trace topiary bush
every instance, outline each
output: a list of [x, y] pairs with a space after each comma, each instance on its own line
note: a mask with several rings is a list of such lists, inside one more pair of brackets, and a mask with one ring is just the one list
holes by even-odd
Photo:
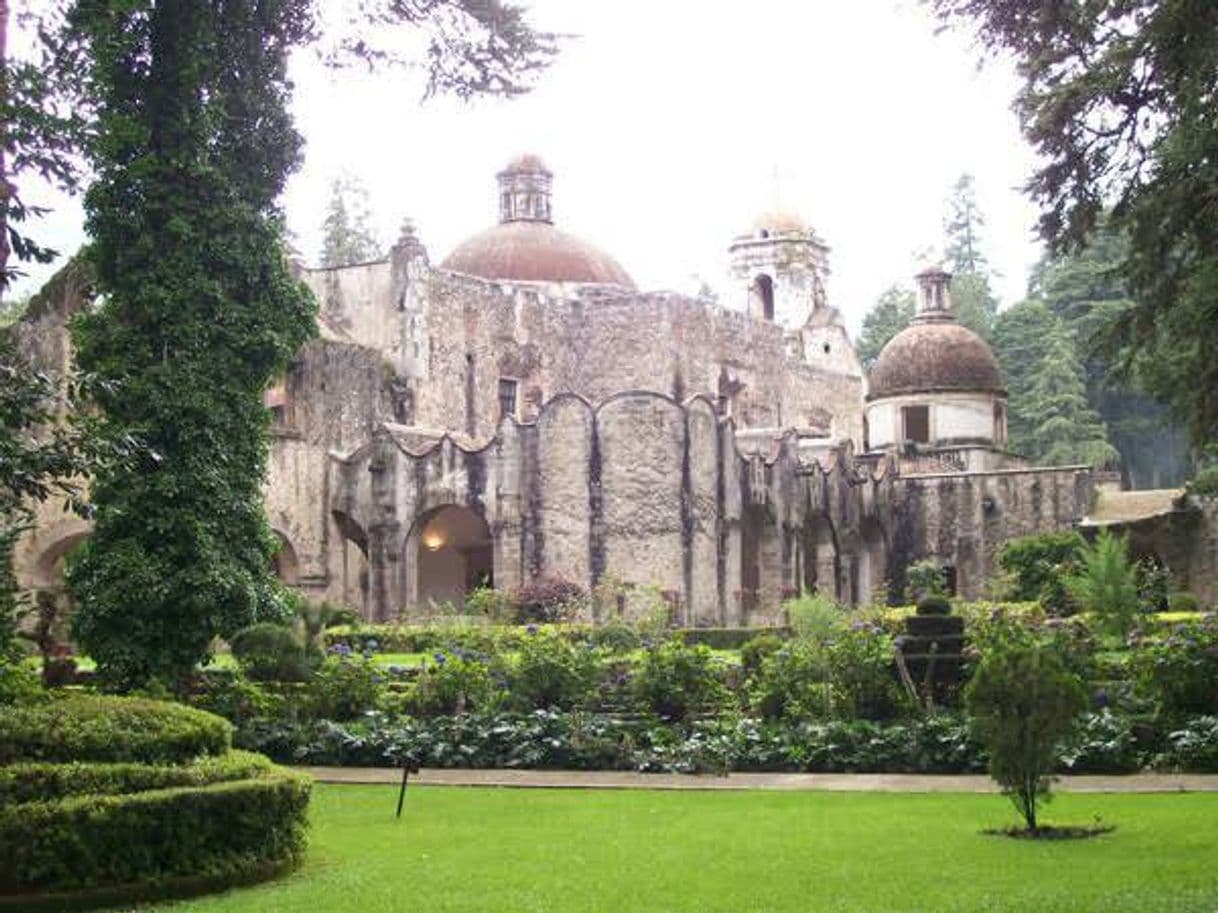
[[321, 658], [320, 654], [311, 654], [290, 627], [271, 623], [259, 623], [240, 630], [231, 638], [230, 645], [233, 655], [245, 674], [253, 681], [272, 681], [301, 682], [308, 681]]
[[279, 768], [258, 777], [203, 786], [159, 789], [122, 795], [77, 795], [57, 800], [26, 802], [0, 808], [0, 844], [7, 848], [0, 860], [0, 895], [52, 890], [58, 892], [163, 881], [176, 878], [211, 879], [226, 883], [297, 862], [306, 844], [306, 815], [311, 783], [304, 777]]
[[0, 710], [0, 879], [0, 909], [97, 906], [135, 899], [222, 888], [268, 875], [296, 862], [305, 846], [309, 779], [275, 767], [261, 755], [229, 750], [231, 726], [222, 719], [194, 708], [144, 699], [78, 695], [34, 706]]
[[232, 726], [216, 715], [181, 705], [139, 698], [76, 695], [43, 703], [0, 708], [0, 765], [19, 761], [184, 763], [205, 755], [221, 755], [230, 749]]
[[931, 615], [942, 616], [951, 614], [952, 607], [950, 602], [945, 596], [939, 595], [931, 595], [923, 598], [918, 601], [916, 608], [916, 614], [923, 616], [927, 616]]

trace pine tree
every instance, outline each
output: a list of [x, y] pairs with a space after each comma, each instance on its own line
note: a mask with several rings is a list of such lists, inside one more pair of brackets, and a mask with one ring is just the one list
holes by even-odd
[[975, 198], [974, 180], [970, 174], [964, 174], [956, 182], [947, 201], [948, 213], [944, 220], [945, 246], [945, 267], [953, 273], [952, 292], [953, 309], [959, 322], [988, 340], [992, 333], [998, 302], [991, 289], [988, 263], [982, 251], [982, 241], [985, 219]]
[[328, 268], [351, 265], [381, 258], [385, 247], [379, 242], [371, 225], [370, 201], [368, 191], [358, 179], [351, 177], [339, 177], [332, 180], [330, 197], [323, 225], [323, 237], [320, 261], [322, 267]]
[[1105, 427], [1087, 402], [1083, 374], [1068, 329], [1056, 320], [1046, 340], [1045, 352], [1037, 367], [1035, 377], [1029, 389], [1027, 401], [1029, 414], [1036, 417], [1030, 433], [1031, 451], [1028, 455], [1044, 465], [1066, 465], [1080, 463], [1098, 466], [1110, 465], [1118, 460], [1120, 456], [1107, 440]]
[[999, 314], [994, 324], [993, 346], [1008, 391], [1008, 448], [1017, 454], [1030, 455], [1034, 453], [1033, 432], [1038, 423], [1039, 415], [1031, 395], [1040, 367], [1048, 353], [1048, 344], [1059, 322], [1042, 301], [1029, 299], [1018, 303]]
[[915, 313], [916, 305], [914, 292], [895, 284], [882, 294], [864, 318], [861, 332], [856, 348], [857, 353], [865, 369], [870, 370], [885, 345], [904, 328], [908, 326]]

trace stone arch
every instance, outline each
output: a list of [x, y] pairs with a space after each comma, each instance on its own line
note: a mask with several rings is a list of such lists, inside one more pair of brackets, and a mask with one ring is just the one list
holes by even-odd
[[64, 574], [66, 558], [92, 533], [92, 526], [82, 520], [56, 530], [46, 538], [48, 543], [38, 551], [31, 565], [28, 583], [30, 589], [62, 590], [64, 586]]
[[860, 523], [859, 536], [859, 548], [851, 567], [851, 579], [852, 601], [858, 605], [864, 605], [873, 601], [881, 592], [886, 582], [887, 560], [888, 551], [886, 538], [882, 527], [878, 521], [872, 518], [866, 518]]
[[808, 593], [813, 593], [835, 600], [840, 599], [839, 586], [840, 572], [836, 532], [829, 517], [822, 514], [809, 515], [802, 531], [803, 569], [802, 589]]
[[754, 277], [751, 290], [751, 294], [755, 302], [754, 314], [767, 321], [774, 321], [774, 283], [772, 277], [765, 273], [760, 273]]
[[469, 507], [449, 502], [431, 509], [417, 517], [405, 541], [406, 594], [408, 605], [422, 609], [446, 603], [461, 609], [469, 592], [481, 586], [494, 587], [494, 543], [492, 533], [483, 514]]
[[298, 585], [300, 577], [299, 562], [297, 552], [287, 535], [277, 528], [272, 530], [279, 547], [272, 558], [272, 567], [277, 577], [286, 585], [293, 586]]

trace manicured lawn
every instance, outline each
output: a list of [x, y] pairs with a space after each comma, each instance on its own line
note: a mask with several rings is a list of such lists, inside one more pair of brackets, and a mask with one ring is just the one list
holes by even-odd
[[564, 791], [412, 787], [403, 820], [393, 820], [396, 787], [318, 786], [315, 791], [313, 844], [303, 869], [276, 883], [174, 905], [173, 913], [420, 913], [538, 911], [581, 913], [782, 913], [786, 911], [973, 913], [1087, 913], [1214, 912], [1218, 904], [1218, 794], [1135, 796], [1058, 796], [1048, 810], [1051, 823], [1090, 823], [1097, 815], [1119, 827], [1114, 833], [1085, 841], [1037, 843], [980, 835], [980, 828], [1011, 823], [1009, 807], [1001, 797], [968, 795]]

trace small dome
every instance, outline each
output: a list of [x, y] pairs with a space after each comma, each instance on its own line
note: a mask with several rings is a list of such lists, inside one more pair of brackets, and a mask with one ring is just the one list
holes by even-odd
[[976, 333], [953, 321], [917, 321], [897, 334], [883, 349], [869, 375], [868, 400], [905, 394], [939, 392], [974, 392], [1005, 393], [999, 366], [989, 345]]
[[440, 264], [442, 269], [494, 280], [608, 284], [634, 290], [634, 282], [622, 267], [611, 256], [592, 245], [557, 229], [551, 223], [540, 221], [513, 221], [501, 223], [463, 242]]
[[760, 234], [764, 232], [766, 236], [770, 235], [798, 233], [806, 235], [809, 231], [809, 226], [804, 220], [794, 213], [782, 211], [771, 211], [760, 215], [754, 221], [752, 226], [754, 234]]
[[550, 170], [537, 154], [527, 153], [518, 156], [509, 162], [499, 174], [538, 173], [552, 174]]

